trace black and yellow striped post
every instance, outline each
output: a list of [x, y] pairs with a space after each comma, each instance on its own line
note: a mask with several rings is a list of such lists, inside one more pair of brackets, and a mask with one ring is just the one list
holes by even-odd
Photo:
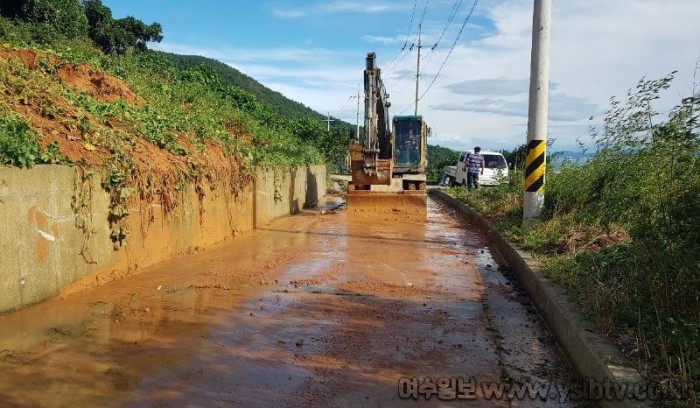
[[523, 218], [526, 223], [530, 220], [540, 216], [544, 205], [547, 132], [549, 81], [549, 52], [551, 25], [551, 6], [552, 0], [534, 0], [531, 65], [528, 122], [526, 167], [523, 208]]
[[546, 140], [532, 140], [528, 142], [528, 146], [526, 162], [525, 181], [525, 192], [534, 193], [544, 193], [544, 183], [546, 159]]

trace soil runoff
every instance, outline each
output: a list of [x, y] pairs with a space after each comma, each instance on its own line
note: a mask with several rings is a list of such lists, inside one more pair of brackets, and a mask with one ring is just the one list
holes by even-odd
[[412, 220], [391, 213], [370, 218], [342, 213], [307, 212], [280, 220], [234, 240], [145, 269], [139, 273], [98, 287], [77, 291], [0, 318], [0, 406], [33, 407], [150, 406], [265, 407], [352, 406], [365, 407], [422, 406], [568, 406], [557, 386], [533, 396], [485, 395], [483, 389], [475, 386], [468, 398], [465, 389], [473, 384], [569, 384], [576, 381], [568, 364], [527, 299], [489, 251], [481, 234], [448, 207], [429, 199], [427, 220]]

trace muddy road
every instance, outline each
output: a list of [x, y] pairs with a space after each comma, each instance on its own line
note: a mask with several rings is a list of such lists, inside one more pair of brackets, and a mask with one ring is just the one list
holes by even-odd
[[[173, 406], [209, 407], [454, 406], [565, 406], [553, 386], [547, 399], [489, 399], [481, 384], [536, 383], [548, 381], [565, 384], [573, 380], [570, 367], [525, 296], [513, 285], [477, 231], [445, 205], [430, 199], [427, 223], [389, 215], [369, 221], [343, 213], [331, 214], [307, 213], [277, 221], [250, 234], [212, 248], [145, 269], [141, 273], [95, 288], [71, 288], [71, 293], [0, 318], [0, 406], [37, 407], [150, 407]], [[446, 378], [432, 385], [423, 378]]]

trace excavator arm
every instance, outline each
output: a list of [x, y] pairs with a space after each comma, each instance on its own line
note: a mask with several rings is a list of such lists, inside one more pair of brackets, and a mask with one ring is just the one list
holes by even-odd
[[391, 104], [388, 99], [388, 95], [381, 78], [381, 71], [376, 65], [376, 56], [374, 52], [370, 52], [367, 56], [364, 74], [365, 118], [364, 124], [365, 136], [362, 141], [353, 141], [350, 148], [352, 184], [360, 188], [367, 187], [371, 185], [391, 185], [393, 166], [392, 154], [393, 150], [389, 114], [388, 109]]

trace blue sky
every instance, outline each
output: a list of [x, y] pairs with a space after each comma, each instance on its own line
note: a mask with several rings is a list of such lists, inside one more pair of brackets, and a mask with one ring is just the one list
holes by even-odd
[[[512, 148], [524, 141], [527, 122], [527, 100], [533, 0], [480, 0], [448, 59], [448, 54], [473, 5], [473, 0], [274, 0], [266, 1], [103, 0], [117, 18], [132, 15], [147, 22], [158, 21], [163, 25], [164, 41], [151, 47], [167, 51], [211, 57], [231, 65], [273, 89], [316, 110], [355, 123], [356, 101], [351, 98], [362, 79], [365, 54], [375, 50], [392, 103], [391, 114], [413, 112], [416, 52], [409, 47], [415, 43], [418, 25], [421, 21], [426, 46], [438, 45], [433, 51], [426, 47], [422, 64], [419, 112], [425, 116], [435, 131], [431, 143], [463, 150], [477, 144], [491, 149]], [[692, 92], [694, 70], [700, 49], [696, 26], [700, 18], [699, 0], [555, 0], [553, 6], [549, 132], [559, 150], [576, 148], [578, 139], [588, 141], [588, 125], [598, 123], [611, 95], [623, 95], [643, 77], [658, 78], [678, 69], [675, 85], [659, 103], [659, 109], [667, 108]]]

